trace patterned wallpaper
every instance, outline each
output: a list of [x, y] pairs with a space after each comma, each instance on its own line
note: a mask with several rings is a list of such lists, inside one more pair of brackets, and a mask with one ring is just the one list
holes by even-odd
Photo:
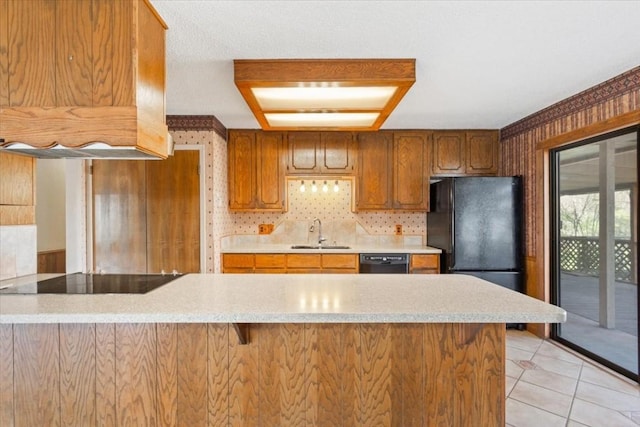
[[543, 189], [537, 184], [539, 179], [536, 175], [536, 148], [537, 144], [550, 138], [610, 119], [625, 113], [640, 110], [640, 67], [636, 67], [618, 76], [566, 99], [501, 129], [502, 172], [506, 175], [523, 175], [525, 188], [525, 206], [526, 256], [534, 256], [541, 225], [535, 221], [535, 212], [538, 193]]

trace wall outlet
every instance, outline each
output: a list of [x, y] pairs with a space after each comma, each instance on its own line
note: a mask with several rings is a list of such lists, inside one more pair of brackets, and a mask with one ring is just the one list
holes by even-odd
[[395, 227], [395, 235], [402, 235], [402, 225], [400, 224], [396, 224]]
[[259, 224], [258, 228], [259, 234], [263, 235], [266, 234], [270, 234], [272, 233], [274, 228], [274, 224]]

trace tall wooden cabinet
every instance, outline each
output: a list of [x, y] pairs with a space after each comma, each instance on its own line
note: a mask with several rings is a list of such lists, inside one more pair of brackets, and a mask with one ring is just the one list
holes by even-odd
[[49, 0], [9, 1], [0, 0], [0, 137], [7, 143], [24, 142], [35, 147], [45, 147], [55, 143], [74, 148], [97, 140], [116, 146], [129, 146], [164, 157], [168, 154], [168, 131], [165, 121], [165, 32], [167, 27], [148, 0], [85, 0], [81, 1]]
[[228, 160], [229, 206], [231, 210], [241, 211], [245, 210], [258, 211], [285, 211], [285, 157], [283, 137], [281, 132], [240, 131], [230, 130], [229, 134], [228, 149]]
[[498, 131], [489, 130], [462, 131], [456, 130], [449, 131], [434, 131], [433, 135], [432, 156], [432, 175], [439, 176], [484, 175], [496, 175], [498, 171], [498, 165], [499, 157], [498, 148], [499, 138]]
[[356, 143], [353, 133], [349, 132], [287, 132], [287, 175], [307, 175], [322, 174], [351, 175], [355, 174]]
[[397, 210], [424, 211], [428, 210], [429, 167], [428, 142], [430, 133], [422, 131], [388, 132], [362, 133], [358, 134], [358, 180], [356, 190], [356, 210]]

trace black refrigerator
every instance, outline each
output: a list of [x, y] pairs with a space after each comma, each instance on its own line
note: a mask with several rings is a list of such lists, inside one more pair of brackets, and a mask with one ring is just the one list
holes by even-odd
[[427, 245], [442, 249], [441, 272], [472, 275], [519, 292], [524, 292], [523, 203], [522, 177], [459, 177], [443, 179], [430, 185], [430, 211], [427, 215]]

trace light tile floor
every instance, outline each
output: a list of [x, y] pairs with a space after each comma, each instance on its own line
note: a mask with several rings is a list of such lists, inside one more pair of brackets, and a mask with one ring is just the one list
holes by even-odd
[[507, 330], [506, 369], [506, 426], [517, 427], [543, 427], [564, 426], [620, 427], [631, 426], [636, 427], [640, 425], [640, 386], [636, 383], [550, 340], [543, 340], [525, 331]]

